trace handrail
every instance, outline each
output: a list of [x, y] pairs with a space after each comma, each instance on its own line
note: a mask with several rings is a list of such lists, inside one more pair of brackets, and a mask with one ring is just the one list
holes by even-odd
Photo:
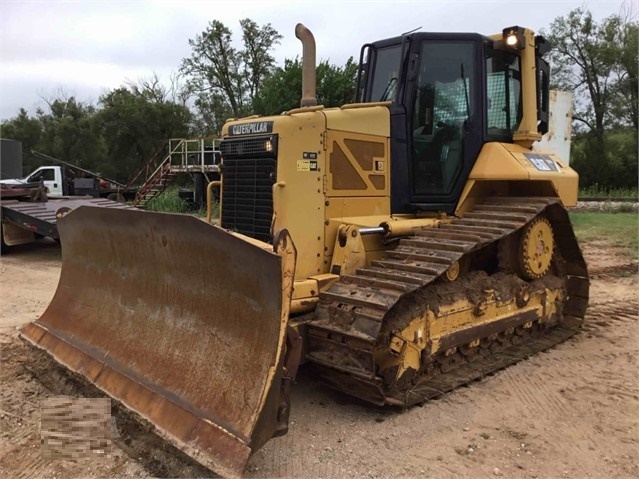
[[147, 194], [155, 185], [161, 181], [164, 176], [164, 172], [167, 168], [165, 167], [169, 166], [170, 171], [170, 164], [167, 157], [160, 164], [149, 177], [145, 183], [138, 189], [133, 205], [135, 206], [140, 203]]
[[168, 141], [164, 141], [161, 146], [154, 154], [151, 158], [142, 164], [134, 173], [130, 178], [126, 185], [126, 188], [129, 188], [133, 186], [135, 182], [139, 179], [143, 172], [148, 172], [150, 165], [155, 163], [162, 152], [166, 150], [166, 147], [170, 140]]
[[[139, 188], [136, 197], [136, 204], [141, 201], [144, 196], [157, 182], [157, 174], [168, 165], [169, 169], [173, 166], [180, 167], [180, 171], [194, 172], [198, 169], [204, 173], [206, 170], [206, 162], [205, 158], [207, 154], [213, 155], [213, 165], [219, 164], [220, 152], [216, 147], [215, 139], [210, 141], [211, 150], [207, 150], [208, 142], [204, 139], [170, 138], [164, 142], [161, 148], [157, 150], [153, 156], [141, 166], [136, 171], [131, 177], [125, 188], [129, 188], [144, 175], [145, 179]], [[189, 161], [189, 155], [199, 155], [199, 159], [193, 162]], [[179, 158], [173, 157], [179, 154]]]
[[[173, 148], [171, 152], [172, 159], [171, 164], [180, 166], [184, 169], [188, 169], [191, 167], [198, 167], [200, 171], [205, 171], [206, 165], [206, 157], [208, 154], [213, 155], [213, 164], [219, 163], [220, 152], [216, 147], [215, 140], [208, 142], [204, 139], [185, 139], [181, 141], [179, 152], [177, 147]], [[173, 155], [180, 155], [179, 161], [174, 161]], [[211, 149], [206, 149], [210, 146]]]

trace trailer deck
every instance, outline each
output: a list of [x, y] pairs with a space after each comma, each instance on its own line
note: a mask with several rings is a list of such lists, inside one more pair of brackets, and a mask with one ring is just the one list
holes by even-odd
[[56, 224], [58, 219], [71, 210], [84, 206], [94, 206], [121, 209], [131, 209], [131, 206], [102, 198], [84, 197], [61, 197], [42, 202], [33, 202], [13, 200], [0, 200], [3, 220], [7, 220], [24, 229], [43, 236], [47, 236], [55, 239], [59, 238]]

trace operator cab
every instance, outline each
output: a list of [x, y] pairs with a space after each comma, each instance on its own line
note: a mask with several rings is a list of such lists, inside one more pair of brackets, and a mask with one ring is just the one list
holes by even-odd
[[[523, 115], [522, 98], [521, 49], [507, 46], [503, 39], [467, 33], [414, 33], [362, 46], [357, 84], [357, 102], [391, 101], [391, 208], [393, 213], [413, 213], [419, 211], [453, 211], [475, 161], [484, 143], [491, 141], [512, 142]], [[540, 64], [541, 52], [536, 62], [547, 75], [547, 68]], [[518, 26], [504, 31], [523, 32]]]

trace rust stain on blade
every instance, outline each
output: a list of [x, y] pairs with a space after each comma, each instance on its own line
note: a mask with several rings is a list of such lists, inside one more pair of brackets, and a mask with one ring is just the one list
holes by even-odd
[[116, 399], [156, 425], [161, 435], [204, 465], [225, 476], [240, 476], [251, 452], [275, 433], [287, 312], [291, 285], [283, 280], [282, 257], [190, 216], [81, 207], [59, 221], [63, 255], [61, 277], [54, 299], [41, 318], [25, 327], [22, 336], [51, 354], [58, 361], [81, 374]]

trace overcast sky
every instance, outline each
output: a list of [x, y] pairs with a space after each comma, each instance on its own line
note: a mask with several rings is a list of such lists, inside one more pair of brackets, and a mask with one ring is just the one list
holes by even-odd
[[[101, 94], [130, 80], [147, 77], [156, 71], [165, 82], [171, 73], [177, 71], [182, 59], [190, 55], [188, 41], [204, 30], [211, 19], [220, 20], [235, 32], [240, 32], [239, 20], [248, 17], [260, 24], [271, 23], [284, 37], [274, 53], [278, 62], [301, 54], [301, 46], [294, 35], [295, 23], [303, 22], [315, 35], [319, 59], [327, 59], [336, 64], [343, 64], [350, 55], [358, 58], [360, 46], [364, 43], [401, 34], [419, 27], [424, 31], [462, 31], [489, 34], [499, 32], [506, 26], [519, 25], [535, 29], [548, 28], [553, 19], [581, 6], [588, 8], [597, 20], [621, 12], [623, 0], [514, 0], [506, 1], [456, 0], [312, 1], [308, 0], [286, 1], [167, 1], [163, 2], [141, 1], [23, 1], [0, 0], [0, 119], [12, 118], [22, 106], [33, 114], [38, 105], [45, 105], [42, 99], [54, 97], [59, 90], [82, 101], [96, 103]], [[624, 0], [628, 6], [637, 0]]]

